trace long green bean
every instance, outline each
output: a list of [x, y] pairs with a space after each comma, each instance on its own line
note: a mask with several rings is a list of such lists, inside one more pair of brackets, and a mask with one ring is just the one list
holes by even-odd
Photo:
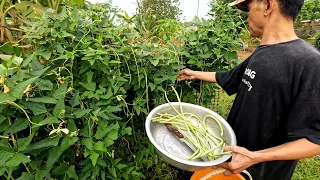
[[[176, 90], [172, 87], [173, 90], [178, 100], [179, 104], [179, 108], [180, 112], [172, 105], [167, 96], [167, 94], [165, 91], [165, 98], [172, 109], [177, 113], [176, 115], [167, 113], [162, 114], [158, 112], [157, 117], [152, 118], [152, 121], [165, 124], [170, 124], [173, 126], [183, 135], [185, 143], [189, 143], [189, 145], [193, 145], [196, 149], [193, 148], [194, 152], [187, 160], [193, 160], [198, 158], [202, 158], [206, 157], [209, 161], [220, 157], [223, 155], [231, 153], [229, 152], [224, 152], [223, 150], [225, 143], [222, 138], [224, 133], [222, 125], [218, 119], [211, 115], [206, 115], [202, 120], [197, 116], [195, 114], [183, 112], [182, 104], [178, 94]], [[218, 125], [220, 129], [220, 137], [210, 131], [207, 127], [207, 119], [213, 119]], [[221, 151], [218, 153], [214, 152], [221, 147]], [[196, 119], [194, 124], [191, 119]]]

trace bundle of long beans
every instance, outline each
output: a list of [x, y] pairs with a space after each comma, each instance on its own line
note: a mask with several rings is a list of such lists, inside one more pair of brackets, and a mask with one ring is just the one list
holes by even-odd
[[[224, 132], [221, 123], [215, 117], [210, 115], [206, 115], [202, 120], [197, 116], [191, 113], [184, 113], [182, 108], [181, 101], [177, 92], [172, 85], [173, 92], [174, 91], [179, 102], [180, 112], [174, 107], [168, 99], [166, 92], [165, 93], [165, 97], [167, 101], [172, 108], [177, 114], [173, 114], [163, 113], [165, 114], [158, 113], [156, 117], [152, 118], [152, 122], [156, 122], [166, 124], [172, 126], [181, 133], [184, 139], [185, 143], [194, 147], [194, 154], [189, 157], [188, 160], [193, 160], [199, 158], [211, 160], [217, 159], [223, 155], [231, 153], [229, 152], [223, 152], [223, 147], [224, 149], [225, 144], [222, 138]], [[219, 136], [210, 131], [207, 127], [207, 119], [212, 119], [216, 121], [219, 126], [221, 132]], [[214, 152], [221, 146], [221, 151], [218, 153]], [[192, 119], [195, 119], [196, 123], [192, 122]]]

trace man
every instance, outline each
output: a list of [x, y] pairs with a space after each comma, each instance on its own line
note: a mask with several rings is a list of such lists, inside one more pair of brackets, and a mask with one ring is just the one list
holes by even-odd
[[296, 36], [293, 23], [303, 4], [304, 0], [240, 0], [231, 4], [248, 11], [248, 22], [251, 36], [261, 38], [261, 44], [246, 60], [232, 70], [225, 72], [203, 72], [184, 69], [178, 73], [178, 80], [201, 80], [213, 83], [218, 83], [229, 95], [237, 93], [234, 103], [227, 120], [234, 130], [238, 141], [237, 146], [225, 147], [225, 151], [232, 151], [232, 161], [220, 165], [228, 171], [224, 175], [230, 175], [234, 173], [239, 173], [245, 169], [249, 171], [255, 180], [290, 180], [299, 159], [310, 157], [320, 154], [320, 54], [315, 48]]

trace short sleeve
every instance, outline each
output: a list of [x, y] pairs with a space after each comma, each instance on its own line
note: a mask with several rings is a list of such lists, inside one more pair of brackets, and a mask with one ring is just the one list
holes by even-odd
[[237, 93], [238, 90], [244, 73], [248, 63], [249, 59], [247, 59], [232, 69], [228, 71], [220, 71], [216, 72], [216, 79], [217, 83], [221, 86], [223, 90], [225, 90], [228, 95], [231, 95]]
[[294, 103], [288, 118], [287, 129], [287, 135], [290, 140], [297, 140], [301, 138], [305, 138], [312, 142], [320, 145], [320, 89], [318, 88], [316, 89], [306, 89], [301, 91], [298, 95]]

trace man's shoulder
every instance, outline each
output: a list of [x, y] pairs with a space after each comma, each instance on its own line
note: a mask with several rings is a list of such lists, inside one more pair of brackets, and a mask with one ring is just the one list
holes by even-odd
[[288, 52], [284, 53], [286, 54], [294, 61], [290, 61], [293, 62], [297, 63], [301, 66], [312, 66], [319, 67], [320, 65], [320, 53], [314, 46], [302, 39], [298, 39], [298, 40], [292, 43], [293, 44], [288, 44]]

